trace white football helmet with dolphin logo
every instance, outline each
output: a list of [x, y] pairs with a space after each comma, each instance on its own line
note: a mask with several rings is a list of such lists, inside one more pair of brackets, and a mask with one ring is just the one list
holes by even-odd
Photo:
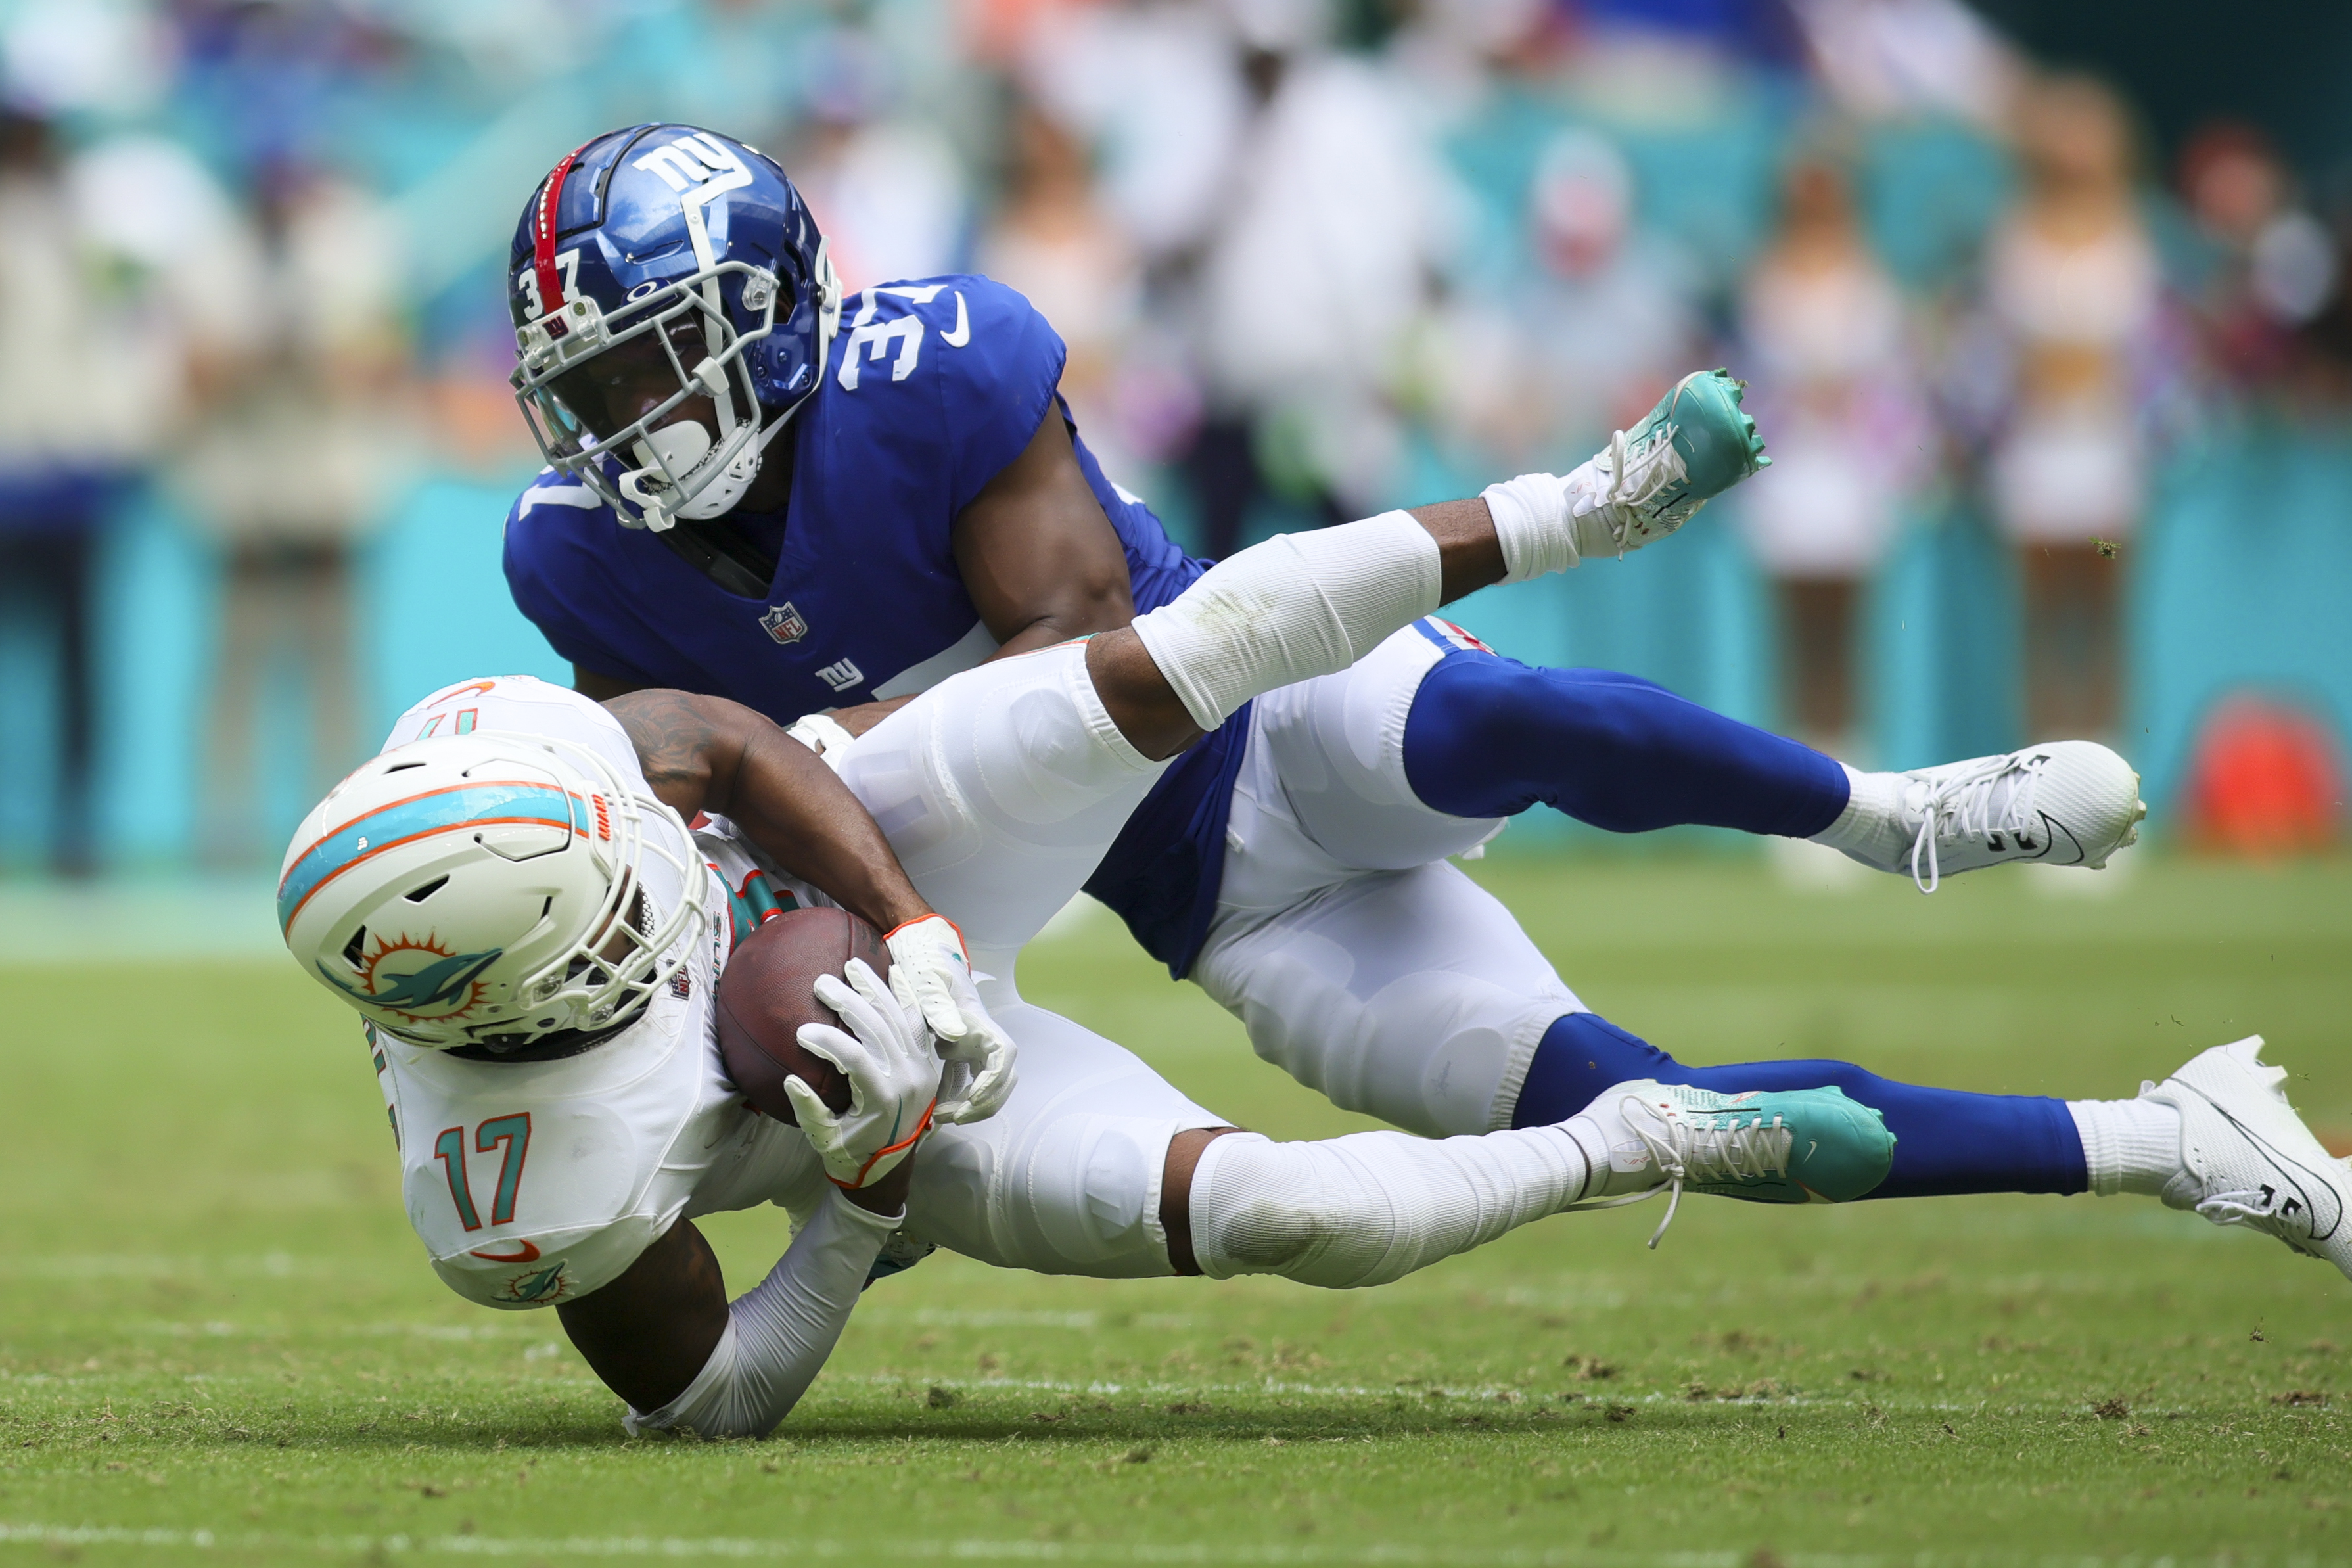
[[372, 758], [331, 790], [299, 827], [282, 865], [277, 908], [282, 934], [298, 963], [381, 1030], [412, 1045], [436, 1049], [477, 1045], [507, 1051], [559, 1030], [601, 1030], [627, 1020], [683, 961], [704, 928], [706, 874], [678, 816], [585, 745], [506, 731], [420, 739]]

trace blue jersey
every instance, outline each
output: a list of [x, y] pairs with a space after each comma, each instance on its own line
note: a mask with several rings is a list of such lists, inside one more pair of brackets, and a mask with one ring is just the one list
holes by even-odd
[[[757, 600], [730, 594], [647, 531], [626, 528], [588, 488], [549, 470], [522, 493], [507, 520], [503, 562], [514, 599], [561, 655], [581, 668], [627, 682], [725, 695], [786, 724], [808, 712], [914, 693], [984, 659], [997, 647], [965, 589], [950, 546], [953, 520], [1027, 445], [1050, 410], [1069, 417], [1056, 390], [1066, 353], [1059, 337], [1021, 294], [981, 276], [952, 276], [866, 289], [848, 302], [820, 385], [779, 439], [793, 442], [793, 477], [773, 580]], [[1226, 799], [1240, 760], [1246, 711], [1173, 766], [1115, 844], [1089, 889], [1123, 915], [1146, 948], [1181, 975], [1199, 950], [1222, 871]], [[1138, 614], [1171, 600], [1206, 568], [1173, 543], [1149, 508], [1108, 481], [1073, 428], [1077, 462], [1124, 546]]]

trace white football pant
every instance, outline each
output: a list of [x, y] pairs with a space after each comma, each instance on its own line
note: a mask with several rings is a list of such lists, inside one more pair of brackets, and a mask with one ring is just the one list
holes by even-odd
[[1440, 659], [1468, 642], [1452, 625], [1431, 617], [1395, 634], [1354, 667], [1258, 698], [1246, 754], [1234, 785], [1220, 903], [1191, 978], [1245, 1023], [1255, 1052], [1339, 1105], [1433, 1137], [1507, 1128], [1536, 1047], [1559, 1016], [1586, 1010], [1500, 902], [1444, 859], [1491, 839], [1507, 819], [1456, 817], [1424, 805], [1412, 791], [1402, 765], [1405, 722], [1421, 681]]

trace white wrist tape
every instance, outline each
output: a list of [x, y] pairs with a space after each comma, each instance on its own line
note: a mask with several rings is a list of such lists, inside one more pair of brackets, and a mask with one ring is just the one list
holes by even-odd
[[823, 1366], [863, 1290], [879, 1249], [902, 1219], [873, 1214], [830, 1190], [765, 1281], [730, 1304], [729, 1324], [700, 1373], [682, 1394], [656, 1412], [629, 1411], [624, 1422], [632, 1436], [652, 1429], [679, 1429], [710, 1439], [765, 1436], [783, 1419]]
[[1484, 1244], [1517, 1226], [1559, 1211], [1583, 1195], [1589, 1163], [1577, 1142], [1558, 1126], [1434, 1140], [1384, 1131], [1323, 1141], [1277, 1143], [1255, 1134], [1229, 1133], [1209, 1142], [1195, 1170], [1190, 1206], [1195, 1256], [1206, 1275], [1221, 1279], [1244, 1273], [1273, 1273], [1307, 1284], [1339, 1289], [1388, 1283], [1431, 1263]]
[[1567, 481], [1549, 473], [1533, 473], [1492, 485], [1481, 493], [1493, 520], [1506, 565], [1505, 583], [1520, 582], [1579, 566], [1581, 555], [1574, 539]]
[[819, 753], [837, 773], [845, 753], [855, 739], [844, 725], [826, 713], [814, 713], [803, 716], [787, 728], [786, 733]]
[[1279, 535], [1241, 552], [1214, 566], [1171, 603], [1137, 619], [1132, 626], [1160, 670], [1202, 730], [1213, 730], [1253, 696], [1348, 668], [1391, 634], [1439, 607], [1441, 570], [1438, 546], [1429, 531], [1404, 511], [1391, 511], [1372, 519], [1307, 533]]

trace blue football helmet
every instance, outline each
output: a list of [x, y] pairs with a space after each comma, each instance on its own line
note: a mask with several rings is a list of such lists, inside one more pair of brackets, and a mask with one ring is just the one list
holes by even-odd
[[763, 449], [819, 384], [839, 317], [840, 289], [822, 237], [798, 193], [775, 163], [742, 142], [691, 126], [647, 123], [600, 136], [561, 161], [528, 203], [511, 247], [508, 292], [520, 354], [511, 384], [547, 461], [595, 490], [625, 525], [665, 531], [677, 519], [713, 519], [736, 506], [758, 473]]

